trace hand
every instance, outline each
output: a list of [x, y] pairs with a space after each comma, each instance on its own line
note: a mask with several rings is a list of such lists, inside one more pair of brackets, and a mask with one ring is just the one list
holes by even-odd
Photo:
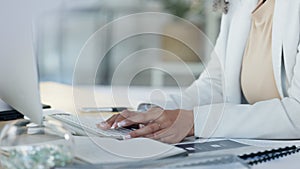
[[182, 141], [186, 136], [190, 136], [194, 135], [194, 122], [193, 111], [189, 110], [164, 110], [160, 108], [156, 107], [152, 108], [146, 112], [142, 113], [131, 111], [126, 110], [117, 115], [113, 116], [106, 121], [99, 124], [98, 127], [105, 129], [113, 128], [124, 127], [130, 126], [135, 124], [139, 124], [140, 128], [136, 130], [129, 133], [125, 138], [145, 137], [150, 138], [164, 142], [169, 143], [176, 143]]

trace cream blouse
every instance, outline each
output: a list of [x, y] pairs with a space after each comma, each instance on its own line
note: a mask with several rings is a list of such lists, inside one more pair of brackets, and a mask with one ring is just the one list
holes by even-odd
[[269, 0], [265, 1], [261, 0], [255, 9], [252, 13], [252, 22], [251, 29], [248, 40], [243, 59], [241, 74], [241, 87], [244, 95], [247, 101], [251, 104], [261, 101], [276, 98], [280, 98], [276, 85], [274, 77], [273, 67], [272, 60], [272, 32], [273, 14], [274, 10], [275, 0]]

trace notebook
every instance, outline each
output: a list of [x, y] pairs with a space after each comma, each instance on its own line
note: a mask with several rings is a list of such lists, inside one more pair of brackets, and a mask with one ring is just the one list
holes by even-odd
[[281, 148], [268, 150], [264, 151], [241, 155], [238, 157], [240, 158], [246, 162], [247, 164], [251, 166], [256, 165], [262, 163], [266, 163], [270, 161], [285, 157], [300, 152], [300, 147], [294, 146], [288, 146]]
[[263, 163], [259, 163], [261, 164], [252, 166], [252, 169], [299, 169], [300, 163], [300, 153], [294, 153], [296, 154], [292, 154], [283, 158], [278, 159], [270, 161]]

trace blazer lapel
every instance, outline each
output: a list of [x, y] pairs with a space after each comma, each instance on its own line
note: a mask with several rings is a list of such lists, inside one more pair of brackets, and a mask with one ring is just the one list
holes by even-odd
[[228, 36], [227, 47], [225, 66], [224, 73], [225, 73], [224, 94], [224, 100], [227, 102], [236, 103], [240, 103], [241, 101], [240, 73], [244, 51], [246, 45], [250, 30], [251, 24], [251, 14], [253, 10], [256, 6], [258, 1], [256, 0], [244, 0], [240, 6], [237, 10], [233, 18], [230, 27], [230, 31]]
[[282, 59], [283, 42], [284, 30], [286, 15], [288, 11], [288, 2], [290, 1], [282, 0], [275, 0], [275, 6], [273, 18], [272, 38], [272, 57], [274, 76], [278, 91], [282, 99], [284, 97], [282, 87], [281, 71]]

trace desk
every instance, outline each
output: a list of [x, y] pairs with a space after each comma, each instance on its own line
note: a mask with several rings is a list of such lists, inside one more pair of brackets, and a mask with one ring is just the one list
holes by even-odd
[[[118, 106], [125, 106], [136, 107], [140, 100], [144, 100], [152, 94], [158, 91], [154, 88], [138, 87], [132, 87], [129, 89], [126, 87], [122, 87], [120, 86], [113, 88], [115, 93], [112, 95], [111, 87], [105, 86], [97, 86], [93, 89], [95, 96], [95, 100], [98, 106], [116, 106], [116, 101], [114, 97], [118, 97]], [[73, 113], [82, 113], [77, 111], [76, 110], [76, 106], [74, 106], [74, 100], [73, 93], [75, 89], [82, 97], [86, 96], [87, 91], [88, 91], [92, 88], [88, 86], [82, 86], [74, 88], [70, 86], [51, 82], [44, 82], [46, 83], [41, 83], [40, 87], [41, 93], [41, 99], [43, 103], [50, 104], [53, 108], [62, 110], [67, 111]], [[238, 150], [225, 151], [221, 153], [243, 154], [244, 153], [254, 151], [253, 149], [243, 148]], [[293, 165], [289, 166], [284, 167], [288, 169], [289, 167], [300, 166], [300, 160], [294, 160], [288, 163]], [[175, 93], [177, 88], [158, 88], [163, 90], [167, 93]], [[85, 102], [83, 98], [82, 106], [90, 106], [91, 103]], [[283, 158], [282, 160], [278, 161], [278, 168], [282, 167], [280, 161], [284, 162]], [[130, 93], [129, 100], [125, 92]], [[211, 156], [218, 152], [210, 152]], [[202, 156], [206, 156], [210, 153], [206, 153]], [[300, 145], [299, 141], [298, 144], [296, 145]], [[259, 143], [261, 141], [256, 141]], [[261, 147], [257, 149], [262, 149]], [[274, 165], [271, 167], [274, 168]]]
[[[84, 107], [95, 106], [95, 104], [100, 107], [121, 106], [130, 107], [135, 109], [140, 102], [147, 101], [151, 101], [150, 97], [153, 98], [157, 96], [157, 98], [161, 98], [169, 94], [176, 93], [179, 89], [175, 87], [159, 87], [155, 88], [147, 87], [140, 87], [134, 86], [130, 87], [122, 86], [84, 86], [78, 86], [74, 87], [67, 85], [51, 82], [44, 82], [40, 84], [40, 90], [42, 103], [49, 104], [55, 109], [57, 109], [73, 113], [80, 113], [77, 108]], [[80, 103], [75, 103], [75, 96], [80, 97]], [[90, 100], [91, 94], [94, 94], [94, 100]]]

